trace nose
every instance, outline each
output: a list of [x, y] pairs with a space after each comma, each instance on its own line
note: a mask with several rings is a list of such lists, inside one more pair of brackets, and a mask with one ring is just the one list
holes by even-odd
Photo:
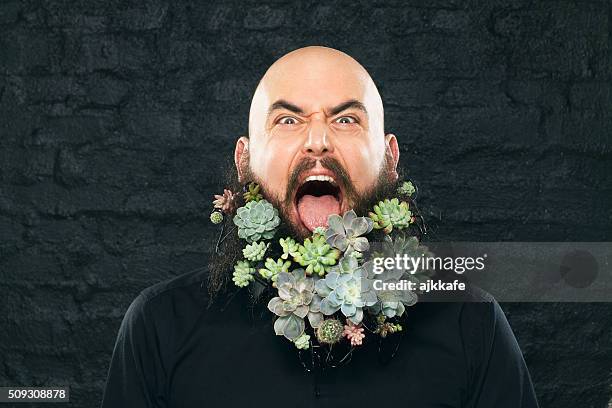
[[304, 153], [314, 156], [322, 156], [333, 152], [333, 148], [329, 138], [327, 126], [323, 121], [313, 121], [308, 130], [308, 134], [305, 142], [303, 148]]

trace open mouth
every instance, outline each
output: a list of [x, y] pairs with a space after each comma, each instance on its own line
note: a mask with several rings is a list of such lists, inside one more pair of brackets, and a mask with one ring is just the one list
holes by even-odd
[[311, 231], [320, 226], [327, 227], [327, 219], [330, 214], [339, 214], [341, 210], [342, 196], [342, 191], [333, 177], [325, 175], [314, 175], [306, 178], [297, 190], [295, 197], [295, 202], [298, 214], [303, 224]]

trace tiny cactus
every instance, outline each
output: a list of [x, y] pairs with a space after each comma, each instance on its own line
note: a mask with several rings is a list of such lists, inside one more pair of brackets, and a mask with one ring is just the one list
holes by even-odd
[[344, 328], [343, 324], [337, 319], [325, 319], [316, 331], [316, 335], [319, 342], [323, 344], [334, 344], [338, 342], [343, 336], [343, 332]]
[[224, 217], [223, 217], [222, 213], [218, 211], [215, 211], [210, 214], [210, 221], [214, 224], [220, 224], [223, 220]]

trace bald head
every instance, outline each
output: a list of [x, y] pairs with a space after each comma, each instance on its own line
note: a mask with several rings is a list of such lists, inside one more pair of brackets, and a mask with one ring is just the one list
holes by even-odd
[[362, 103], [369, 116], [370, 123], [374, 122], [376, 128], [371, 130], [382, 137], [384, 133], [384, 114], [382, 101], [377, 88], [369, 74], [362, 65], [350, 56], [342, 52], [331, 48], [319, 46], [309, 46], [292, 51], [280, 58], [270, 66], [258, 84], [251, 103], [249, 118], [249, 135], [256, 138], [263, 130], [263, 122], [274, 102], [281, 100], [289, 102], [296, 102], [302, 100], [313, 108], [318, 104], [324, 106], [323, 101], [329, 101], [328, 105], [340, 100], [356, 100]]

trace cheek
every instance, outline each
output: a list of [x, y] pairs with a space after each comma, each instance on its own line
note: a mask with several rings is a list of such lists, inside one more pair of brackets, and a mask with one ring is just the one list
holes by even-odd
[[347, 170], [356, 188], [360, 192], [364, 192], [370, 189], [376, 183], [384, 157], [384, 149], [377, 145], [361, 143], [357, 143], [343, 148], [342, 155], [346, 163]]
[[255, 175], [266, 187], [267, 191], [278, 197], [284, 197], [292, 161], [295, 155], [295, 148], [288, 143], [282, 143], [281, 141], [269, 140], [266, 144], [253, 148], [251, 155], [251, 161], [250, 166], [252, 171]]

